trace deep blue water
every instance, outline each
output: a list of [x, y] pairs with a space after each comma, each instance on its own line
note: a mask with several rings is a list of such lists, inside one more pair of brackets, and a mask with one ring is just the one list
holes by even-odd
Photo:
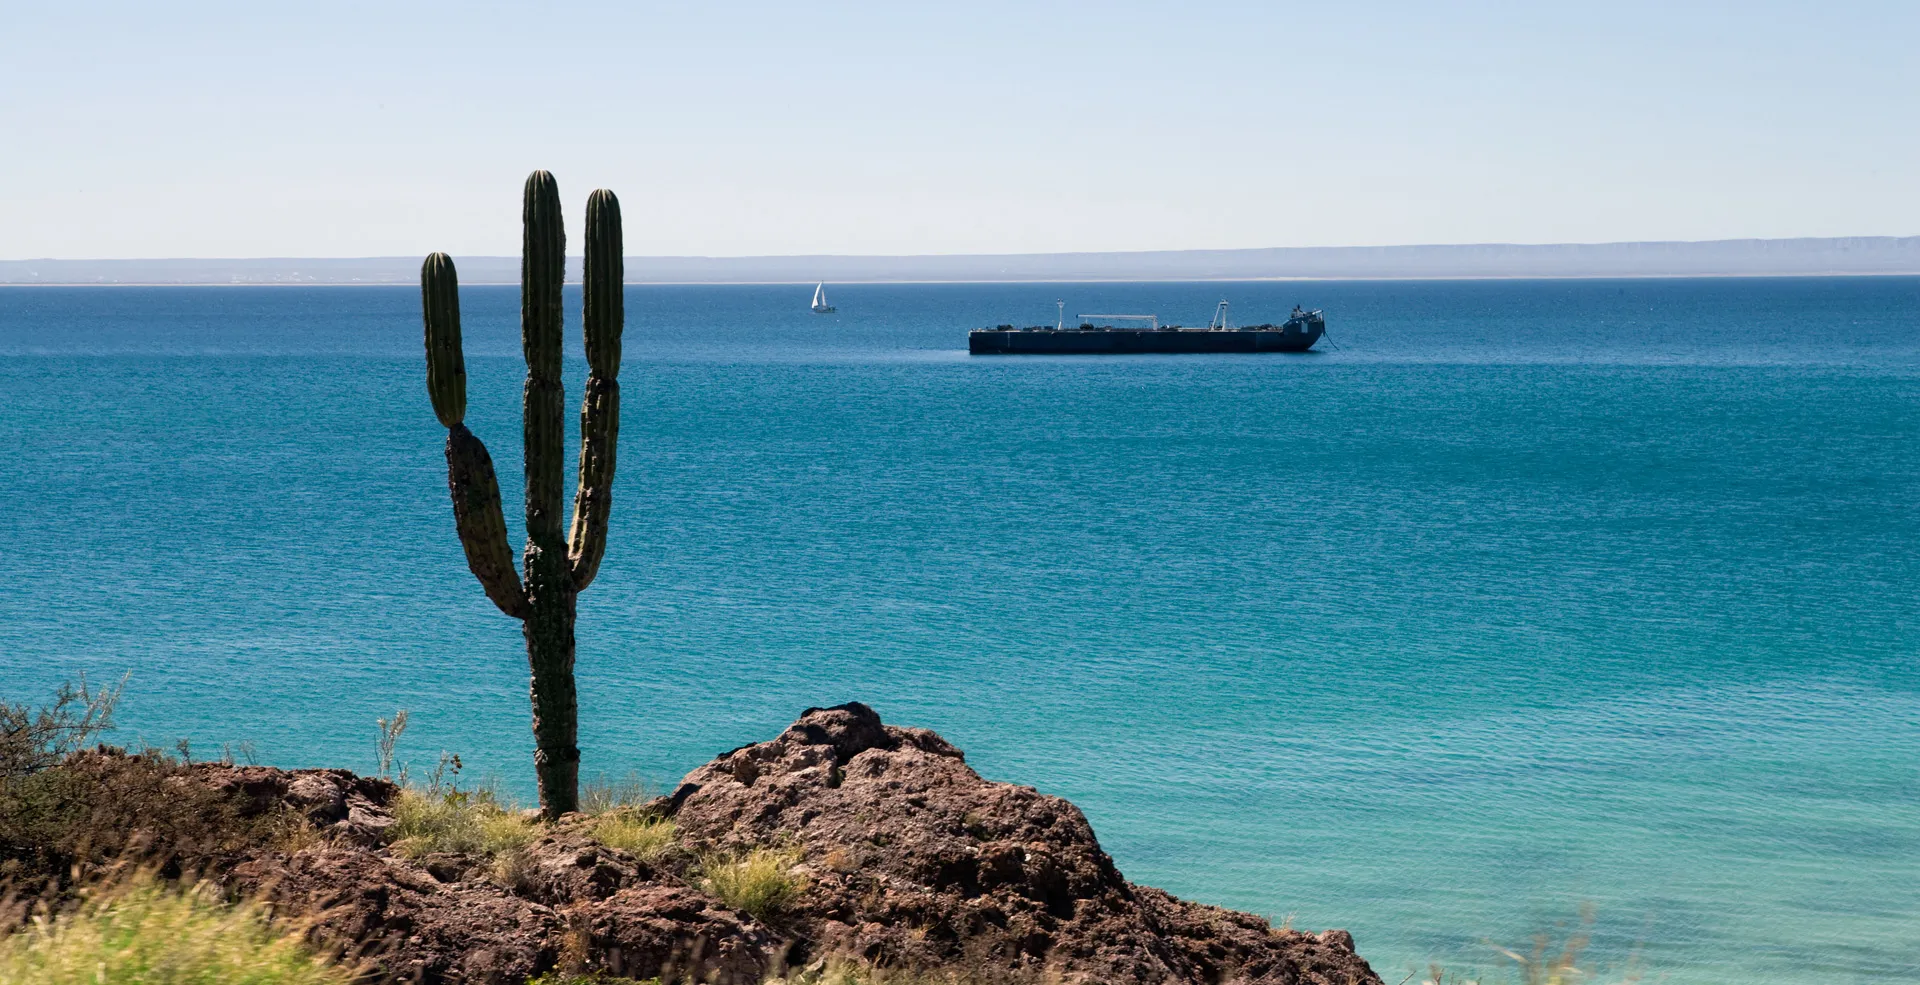
[[[605, 567], [581, 602], [579, 667], [587, 770], [637, 771], [663, 784], [724, 749], [771, 736], [806, 706], [864, 699], [892, 721], [938, 728], [985, 774], [1073, 798], [1130, 878], [1311, 927], [1347, 926], [1390, 983], [1425, 962], [1498, 967], [1486, 939], [1513, 946], [1594, 904], [1597, 966], [1639, 962], [1665, 982], [1836, 984], [1920, 980], [1920, 280], [1904, 279], [835, 287], [836, 316], [805, 312], [810, 287], [630, 288], [617, 501]], [[371, 767], [377, 717], [404, 706], [415, 718], [402, 750], [418, 764], [449, 748], [514, 792], [531, 790], [524, 663], [517, 626], [486, 603], [453, 538], [438, 427], [424, 393], [417, 291], [385, 288], [29, 289], [0, 290], [0, 697], [27, 700], [83, 669], [100, 678], [131, 671], [122, 742], [252, 742], [267, 763]], [[1280, 317], [1296, 300], [1327, 308], [1336, 351], [1297, 357], [968, 358], [966, 327], [1051, 321], [1057, 296], [1073, 311], [1149, 311], [1197, 325], [1224, 295], [1242, 323]], [[464, 291], [472, 428], [491, 445], [518, 529], [520, 364], [514, 288]]]

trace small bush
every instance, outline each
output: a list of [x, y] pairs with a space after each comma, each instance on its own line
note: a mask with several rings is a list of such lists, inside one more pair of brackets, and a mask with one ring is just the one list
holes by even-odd
[[254, 904], [226, 907], [206, 886], [180, 891], [142, 876], [120, 886], [91, 892], [80, 905], [0, 939], [0, 981], [15, 985], [348, 985], [354, 971], [322, 958], [306, 947], [297, 929], [272, 925], [264, 908]]
[[595, 819], [590, 829], [592, 837], [611, 848], [625, 852], [644, 862], [654, 862], [663, 857], [676, 843], [677, 829], [672, 820], [652, 815], [626, 811], [602, 815]]
[[29, 892], [66, 881], [73, 874], [130, 858], [161, 865], [176, 861], [191, 865], [253, 846], [286, 844], [304, 826], [301, 817], [276, 808], [259, 814], [240, 792], [221, 792], [195, 781], [192, 769], [154, 750], [134, 756], [114, 751], [87, 751], [72, 755], [59, 765], [21, 777], [0, 778], [0, 879], [14, 880], [16, 889]]
[[490, 791], [435, 790], [403, 789], [393, 806], [395, 818], [393, 850], [410, 858], [441, 852], [484, 856], [497, 859], [519, 852], [542, 835], [539, 823], [500, 803]]
[[277, 806], [255, 804], [240, 790], [222, 792], [198, 781], [193, 767], [181, 760], [154, 749], [130, 755], [118, 748], [87, 748], [111, 728], [123, 685], [93, 687], [84, 678], [55, 690], [51, 701], [38, 707], [0, 702], [0, 878], [16, 893], [30, 896], [49, 891], [56, 896], [95, 871], [126, 861], [176, 869], [205, 866], [213, 858], [264, 845], [290, 851], [311, 834], [303, 817]]
[[794, 903], [808, 886], [805, 877], [793, 871], [800, 860], [798, 851], [757, 848], [743, 855], [723, 855], [711, 854], [701, 857], [702, 887], [729, 906], [765, 922]]
[[113, 715], [126, 681], [111, 687], [91, 688], [83, 674], [77, 683], [64, 684], [56, 690], [51, 703], [38, 707], [0, 702], [0, 781], [15, 779], [53, 768], [77, 750], [85, 747], [102, 733], [114, 729]]

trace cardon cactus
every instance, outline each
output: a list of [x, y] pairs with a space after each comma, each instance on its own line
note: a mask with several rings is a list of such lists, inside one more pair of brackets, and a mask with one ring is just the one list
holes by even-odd
[[579, 476], [570, 531], [563, 529], [565, 393], [561, 378], [565, 239], [557, 184], [548, 172], [536, 170], [525, 182], [521, 312], [524, 357], [528, 365], [523, 404], [527, 544], [524, 553], [524, 582], [514, 567], [495, 472], [485, 445], [463, 425], [466, 400], [456, 274], [452, 259], [442, 252], [427, 257], [421, 269], [428, 389], [436, 415], [447, 430], [448, 481], [457, 531], [471, 569], [491, 601], [505, 613], [522, 621], [530, 669], [536, 768], [542, 809], [551, 817], [576, 809], [579, 758], [574, 675], [576, 596], [592, 582], [603, 556], [610, 511], [618, 426], [618, 373], [624, 317], [621, 219], [616, 196], [604, 189], [592, 193], [587, 207], [583, 316], [588, 372], [582, 409]]

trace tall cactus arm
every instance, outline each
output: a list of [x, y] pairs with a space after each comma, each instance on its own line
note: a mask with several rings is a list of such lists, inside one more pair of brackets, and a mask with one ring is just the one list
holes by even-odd
[[612, 379], [617, 377], [621, 358], [624, 321], [624, 274], [622, 221], [619, 202], [611, 190], [598, 189], [588, 199], [583, 280], [583, 321], [585, 349], [591, 375]]
[[528, 602], [514, 567], [494, 468], [484, 444], [464, 426], [465, 380], [458, 303], [457, 277], [453, 261], [444, 253], [434, 253], [424, 260], [421, 275], [428, 387], [437, 418], [450, 430], [447, 443], [448, 479], [458, 533], [470, 567], [489, 598], [506, 614], [525, 619]]
[[612, 191], [596, 190], [588, 201], [584, 271], [583, 325], [589, 372], [581, 413], [581, 445], [578, 485], [569, 540], [569, 559], [576, 592], [592, 583], [603, 556], [611, 509], [617, 447], [619, 390], [617, 381], [624, 323], [624, 283], [622, 231], [619, 204]]
[[525, 620], [529, 613], [529, 603], [514, 566], [514, 557], [508, 538], [495, 471], [485, 445], [461, 423], [450, 427], [447, 445], [448, 479], [457, 530], [470, 567], [490, 600], [507, 615]]
[[569, 541], [569, 561], [576, 592], [590, 586], [603, 557], [612, 503], [611, 490], [614, 475], [618, 427], [618, 383], [614, 380], [595, 376], [588, 379], [581, 414], [582, 443], [579, 480]]
[[457, 276], [453, 261], [447, 254], [435, 252], [425, 259], [421, 273], [421, 281], [427, 363], [427, 385], [435, 412], [441, 423], [450, 429], [462, 424], [466, 403], [466, 385], [461, 336]]
[[538, 592], [545, 579], [535, 572], [536, 555], [565, 571], [565, 554], [563, 502], [565, 423], [565, 398], [561, 374], [563, 345], [562, 294], [565, 258], [565, 236], [557, 184], [547, 171], [535, 171], [525, 185], [522, 287], [522, 321], [523, 349], [528, 369], [523, 396], [528, 578], [530, 592]]

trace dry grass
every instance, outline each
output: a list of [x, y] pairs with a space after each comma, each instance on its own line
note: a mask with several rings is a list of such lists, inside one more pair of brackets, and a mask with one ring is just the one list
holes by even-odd
[[116, 885], [90, 890], [77, 905], [57, 914], [39, 917], [24, 929], [0, 939], [0, 981], [13, 985], [349, 985], [354, 970], [325, 959], [306, 947], [299, 928], [272, 924], [264, 907], [252, 903], [228, 907], [206, 885], [182, 890], [140, 875]]
[[676, 845], [677, 827], [671, 819], [630, 811], [619, 811], [598, 816], [589, 828], [592, 837], [609, 847], [625, 852], [644, 862], [652, 863], [660, 860]]
[[700, 861], [701, 887], [730, 907], [766, 922], [796, 902], [808, 885], [806, 878], [793, 870], [801, 859], [798, 851], [763, 848], [756, 848], [742, 855], [703, 854]]
[[[1488, 941], [1487, 945], [1515, 964], [1512, 970], [1519, 972], [1519, 985], [1633, 985], [1643, 980], [1637, 951], [1630, 957], [1624, 970], [1606, 974], [1581, 964], [1582, 956], [1591, 942], [1591, 930], [1596, 918], [1592, 906], [1582, 906], [1578, 925], [1566, 931], [1564, 938], [1556, 944], [1551, 934], [1542, 933], [1535, 936], [1531, 950], [1525, 954]], [[1420, 985], [1504, 985], [1512, 980], [1507, 974], [1451, 973], [1436, 965], [1430, 967]]]
[[[824, 969], [791, 972], [785, 975], [766, 978], [762, 985], [990, 985], [989, 981], [961, 972], [929, 972], [879, 968], [848, 960], [828, 962]], [[594, 974], [571, 975], [554, 972], [529, 980], [528, 985], [680, 985], [685, 979], [664, 980], [657, 978], [638, 980]], [[992, 980], [991, 985], [999, 985], [998, 980]]]
[[[1565, 939], [1556, 947], [1550, 934], [1536, 935], [1531, 953], [1523, 954], [1495, 945], [1495, 949], [1518, 965], [1524, 985], [1598, 985], [1602, 980], [1592, 969], [1580, 967], [1581, 956], [1591, 941], [1591, 930], [1595, 920], [1595, 910], [1590, 905], [1582, 907], [1579, 925], [1567, 933]], [[1609, 980], [1625, 985], [1641, 980], [1636, 953], [1621, 977]]]
[[636, 773], [630, 772], [618, 779], [611, 779], [603, 775], [593, 777], [582, 783], [579, 791], [578, 808], [581, 813], [595, 816], [643, 807], [655, 797], [656, 790]]
[[660, 978], [641, 980], [596, 974], [565, 974], [558, 972], [550, 972], [528, 980], [527, 985], [663, 985]]
[[498, 801], [489, 791], [404, 789], [392, 806], [395, 817], [393, 851], [411, 859], [435, 853], [451, 853], [483, 856], [494, 861], [501, 876], [509, 882], [525, 848], [543, 835], [541, 823]]
[[846, 958], [826, 961], [824, 969], [810, 972], [796, 972], [784, 978], [769, 979], [767, 985], [892, 985], [1057, 985], [1060, 976], [1043, 972], [1018, 972], [1001, 969], [988, 970], [966, 967], [929, 970], [876, 967], [867, 963]]
[[[850, 959], [834, 959], [826, 962], [823, 968], [797, 970], [767, 978], [761, 985], [1059, 985], [1059, 976], [1016, 973], [983, 973], [954, 969], [939, 971], [882, 968]], [[688, 980], [679, 978], [638, 980], [595, 974], [567, 974], [552, 972], [529, 981], [526, 985], [680, 985]]]

